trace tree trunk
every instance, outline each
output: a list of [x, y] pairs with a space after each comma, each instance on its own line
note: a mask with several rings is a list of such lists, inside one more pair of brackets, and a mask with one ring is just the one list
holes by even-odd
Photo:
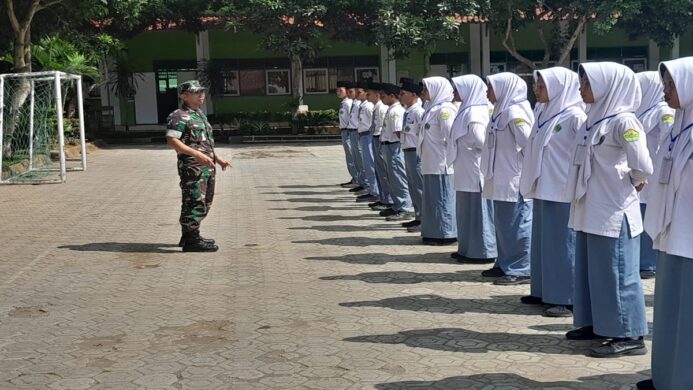
[[303, 69], [302, 60], [300, 56], [296, 54], [290, 54], [291, 65], [292, 89], [292, 94], [293, 98], [297, 100], [299, 105], [303, 105], [303, 90], [302, 75]]

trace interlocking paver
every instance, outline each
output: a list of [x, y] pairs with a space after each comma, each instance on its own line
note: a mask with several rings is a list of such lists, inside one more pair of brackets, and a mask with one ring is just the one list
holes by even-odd
[[[0, 219], [4, 224], [0, 254], [0, 389], [187, 389], [532, 389], [627, 389], [648, 374], [650, 355], [598, 361], [585, 355], [594, 343], [565, 341], [563, 334], [571, 328], [570, 320], [540, 317], [541, 308], [521, 305], [518, 298], [528, 292], [527, 286], [496, 287], [478, 273], [487, 266], [459, 265], [448, 257], [453, 247], [434, 248], [417, 245], [418, 237], [376, 216], [335, 184], [346, 179], [341, 145], [271, 145], [261, 146], [217, 147], [223, 155], [235, 154], [233, 171], [218, 176], [217, 193], [211, 215], [203, 224], [203, 234], [215, 238], [222, 249], [215, 254], [187, 254], [177, 248], [179, 195], [174, 153], [164, 146], [115, 147], [97, 151], [90, 157], [89, 171], [69, 174], [67, 184], [51, 186], [0, 187]], [[644, 282], [651, 319], [653, 280]]]

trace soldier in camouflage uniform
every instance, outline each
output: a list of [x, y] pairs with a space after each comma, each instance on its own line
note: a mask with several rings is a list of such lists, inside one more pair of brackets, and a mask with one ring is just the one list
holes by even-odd
[[182, 229], [182, 236], [179, 243], [184, 252], [210, 252], [217, 251], [218, 247], [212, 239], [206, 239], [200, 236], [199, 230], [201, 221], [207, 216], [213, 200], [215, 184], [215, 165], [219, 164], [224, 171], [231, 166], [228, 161], [224, 160], [215, 153], [212, 128], [201, 108], [205, 98], [205, 89], [197, 80], [190, 80], [179, 84], [179, 93], [183, 103], [182, 107], [169, 115], [166, 135], [168, 144], [178, 153], [178, 170], [182, 192], [182, 203], [180, 221]]

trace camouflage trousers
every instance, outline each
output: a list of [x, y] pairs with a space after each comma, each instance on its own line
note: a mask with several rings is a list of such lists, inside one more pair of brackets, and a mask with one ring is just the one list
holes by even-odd
[[182, 200], [180, 222], [182, 229], [182, 233], [186, 234], [198, 232], [202, 221], [208, 214], [212, 204], [215, 188], [215, 169], [207, 167], [191, 167], [179, 162], [178, 168], [180, 179], [180, 187], [182, 191]]

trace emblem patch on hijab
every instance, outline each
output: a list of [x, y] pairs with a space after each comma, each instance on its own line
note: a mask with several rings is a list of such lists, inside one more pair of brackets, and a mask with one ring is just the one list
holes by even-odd
[[640, 134], [637, 130], [633, 129], [629, 129], [623, 134], [624, 139], [628, 142], [633, 142], [638, 141], [640, 137]]
[[667, 114], [662, 117], [662, 122], [668, 125], [672, 125], [674, 122], [674, 116], [670, 114]]

